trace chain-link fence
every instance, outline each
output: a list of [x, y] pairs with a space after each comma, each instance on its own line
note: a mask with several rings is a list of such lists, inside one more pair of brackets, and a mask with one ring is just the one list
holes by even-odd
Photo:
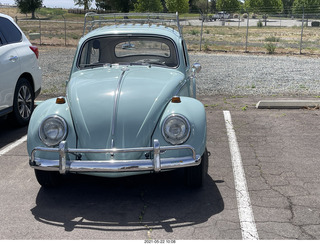
[[[229, 15], [231, 14], [221, 14], [219, 15], [199, 15], [199, 19], [190, 19], [186, 20], [184, 31], [187, 40], [191, 49], [205, 51], [223, 51], [227, 52], [232, 51], [262, 53], [307, 54], [320, 54], [320, 18], [319, 13], [305, 15], [304, 13], [294, 15], [282, 14], [247, 14], [249, 13]], [[195, 27], [197, 26], [201, 26], [200, 29]]]
[[16, 18], [16, 22], [28, 37], [31, 42], [40, 45], [56, 45], [60, 46], [62, 45], [69, 46], [73, 46], [77, 45], [79, 39], [82, 35], [83, 29], [83, 22], [79, 21], [61, 20], [44, 20], [40, 19], [36, 20], [30, 20], [20, 19]]
[[[215, 18], [215, 15], [205, 15], [197, 14], [192, 17], [180, 17], [180, 21], [183, 28], [183, 34], [190, 50], [197, 51], [213, 51], [236, 52], [271, 53], [298, 54], [320, 54], [320, 18], [304, 16], [303, 14], [292, 16], [277, 14], [269, 14], [267, 19], [265, 15], [249, 14], [231, 14], [223, 18]], [[18, 24], [34, 44], [41, 45], [57, 45], [76, 46], [83, 33], [83, 21], [78, 20], [74, 21], [62, 18], [61, 20], [47, 20], [43, 19], [31, 20], [16, 18]]]

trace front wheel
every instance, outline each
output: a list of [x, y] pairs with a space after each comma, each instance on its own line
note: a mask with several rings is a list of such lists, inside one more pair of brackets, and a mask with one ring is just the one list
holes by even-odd
[[185, 175], [186, 185], [192, 187], [201, 187], [203, 184], [206, 176], [208, 172], [208, 152], [206, 148], [201, 158], [201, 162], [198, 166], [190, 167], [185, 168]]
[[44, 171], [35, 169], [35, 175], [38, 182], [41, 186], [46, 187], [54, 187], [60, 185], [62, 180], [62, 177], [59, 172], [55, 171]]
[[12, 115], [14, 120], [16, 124], [20, 126], [24, 126], [28, 124], [32, 113], [34, 109], [34, 93], [32, 88], [30, 84], [27, 79], [23, 78], [20, 78], [17, 83], [14, 95], [13, 106], [13, 111]]

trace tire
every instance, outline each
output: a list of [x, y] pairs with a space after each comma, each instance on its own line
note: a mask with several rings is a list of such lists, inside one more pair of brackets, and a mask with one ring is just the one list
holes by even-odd
[[208, 158], [208, 152], [206, 148], [201, 158], [201, 162], [198, 166], [190, 167], [185, 168], [185, 176], [186, 184], [187, 186], [197, 188], [202, 187], [206, 176], [208, 172], [208, 163], [209, 165]]
[[17, 83], [14, 95], [13, 104], [13, 108], [12, 117], [16, 125], [20, 126], [24, 126], [28, 124], [31, 116], [34, 109], [34, 101], [35, 97], [34, 92], [30, 84], [27, 79], [23, 78], [20, 78]]
[[56, 171], [44, 171], [35, 169], [35, 175], [38, 182], [42, 187], [50, 188], [51, 187], [55, 187], [60, 185], [62, 181], [62, 176]]

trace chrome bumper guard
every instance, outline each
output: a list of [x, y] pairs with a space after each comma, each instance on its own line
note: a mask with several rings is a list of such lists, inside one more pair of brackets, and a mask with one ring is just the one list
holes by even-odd
[[[161, 147], [158, 140], [154, 140], [153, 147], [130, 148], [118, 149], [115, 148], [111, 149], [73, 149], [67, 147], [67, 142], [63, 141], [60, 143], [58, 148], [37, 147], [33, 149], [30, 159], [30, 166], [35, 169], [50, 171], [58, 171], [62, 174], [69, 172], [121, 172], [144, 171], [152, 171], [159, 172], [162, 170], [179, 168], [199, 165], [201, 162], [201, 156], [197, 155], [194, 148], [189, 145], [163, 146]], [[113, 159], [104, 161], [78, 160], [69, 160], [68, 154], [95, 153], [111, 154], [122, 153], [129, 153], [132, 152], [153, 152], [153, 159], [125, 160], [113, 160]], [[165, 158], [161, 159], [160, 154], [161, 153], [168, 150], [180, 150], [183, 149], [191, 150], [192, 156], [173, 158]], [[38, 151], [47, 152], [55, 152], [59, 154], [59, 160], [51, 160], [36, 158], [34, 154]]]

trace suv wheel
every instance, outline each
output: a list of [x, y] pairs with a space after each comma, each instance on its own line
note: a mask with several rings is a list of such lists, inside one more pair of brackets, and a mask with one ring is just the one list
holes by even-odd
[[23, 126], [27, 125], [30, 119], [32, 113], [34, 109], [34, 93], [32, 88], [30, 84], [27, 79], [23, 78], [20, 78], [17, 83], [14, 95], [13, 106], [13, 116], [15, 120], [15, 121], [19, 126]]

